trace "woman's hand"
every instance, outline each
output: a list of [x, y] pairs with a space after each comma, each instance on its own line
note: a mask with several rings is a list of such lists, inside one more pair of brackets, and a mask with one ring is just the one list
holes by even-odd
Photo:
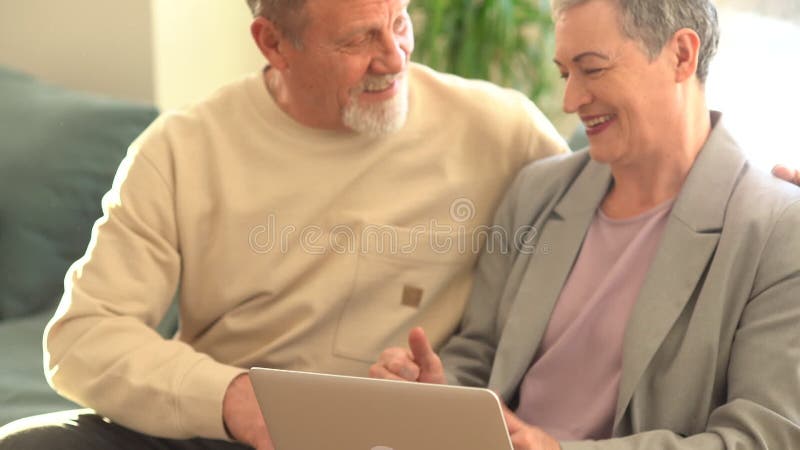
[[504, 415], [513, 446], [514, 450], [561, 450], [560, 445], [554, 438], [535, 426], [529, 425], [504, 406]]

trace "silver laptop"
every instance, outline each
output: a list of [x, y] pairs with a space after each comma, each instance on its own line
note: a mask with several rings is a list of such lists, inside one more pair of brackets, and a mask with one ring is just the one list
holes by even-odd
[[320, 374], [260, 368], [252, 368], [250, 374], [255, 392], [274, 444], [277, 450], [512, 450], [498, 396], [486, 389], [447, 386]]

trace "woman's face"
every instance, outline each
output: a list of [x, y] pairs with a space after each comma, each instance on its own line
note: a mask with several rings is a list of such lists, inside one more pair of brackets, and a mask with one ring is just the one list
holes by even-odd
[[640, 44], [624, 35], [616, 2], [609, 0], [591, 0], [563, 11], [556, 23], [556, 63], [565, 81], [563, 108], [565, 112], [577, 113], [586, 128], [592, 159], [611, 164], [634, 163], [644, 156], [656, 151], [669, 136], [671, 125], [679, 116], [675, 73], [669, 53], [665, 51], [652, 61]]

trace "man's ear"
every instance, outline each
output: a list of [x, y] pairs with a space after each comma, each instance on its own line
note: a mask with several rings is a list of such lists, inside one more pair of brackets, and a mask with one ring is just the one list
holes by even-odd
[[701, 43], [698, 34], [693, 30], [686, 28], [676, 31], [668, 45], [673, 55], [673, 60], [675, 63], [675, 72], [676, 82], [682, 82], [695, 75], [697, 70], [698, 62], [698, 56]]
[[264, 57], [268, 60], [270, 65], [278, 70], [283, 70], [288, 67], [288, 63], [283, 52], [284, 45], [286, 44], [285, 39], [279, 29], [275, 26], [273, 22], [262, 16], [257, 16], [253, 21], [250, 28], [251, 34], [257, 46]]

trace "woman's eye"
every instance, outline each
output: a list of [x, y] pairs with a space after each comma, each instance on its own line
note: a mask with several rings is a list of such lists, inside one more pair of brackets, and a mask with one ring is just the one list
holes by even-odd
[[560, 73], [560, 78], [564, 80], [568, 79], [569, 75], [569, 73], [563, 72]]
[[602, 73], [605, 69], [603, 68], [593, 68], [589, 69], [584, 69], [584, 73], [587, 75], [594, 75]]
[[397, 18], [394, 25], [394, 31], [399, 33], [404, 32], [407, 26], [407, 22], [405, 17], [404, 15]]

